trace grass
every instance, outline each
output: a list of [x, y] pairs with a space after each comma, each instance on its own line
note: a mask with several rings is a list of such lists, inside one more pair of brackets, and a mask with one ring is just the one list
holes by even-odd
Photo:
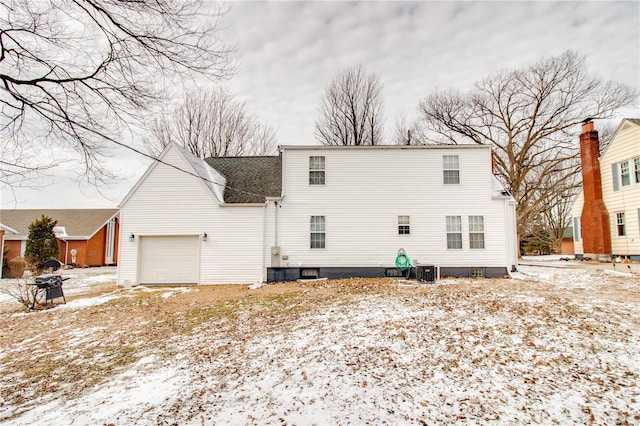
[[[598, 339], [607, 336], [613, 329], [626, 341], [638, 327], [639, 318], [625, 318], [629, 328], [620, 330], [612, 308], [607, 305], [602, 311], [581, 309], [580, 302], [589, 297], [603, 297], [606, 293], [586, 295], [581, 290], [559, 293], [554, 287], [507, 280], [478, 279], [456, 284], [419, 286], [401, 286], [393, 279], [348, 279], [271, 285], [250, 292], [243, 286], [197, 287], [185, 292], [178, 289], [172, 297], [162, 297], [167, 289], [124, 291], [108, 286], [92, 292], [91, 297], [114, 292], [119, 297], [103, 304], [76, 310], [56, 309], [26, 314], [8, 310], [0, 312], [0, 398], [6, 406], [20, 407], [11, 417], [29, 409], [37, 399], [58, 396], [70, 399], [126, 370], [146, 357], [170, 361], [176, 354], [176, 346], [167, 343], [184, 338], [211, 339], [188, 357], [204, 362], [223, 354], [243, 353], [245, 341], [255, 335], [274, 336], [295, 330], [300, 318], [320, 312], [345, 309], [361, 300], [381, 297], [395, 300], [400, 308], [405, 305], [442, 313], [443, 318], [457, 318], [458, 322], [442, 324], [437, 320], [414, 326], [391, 321], [376, 326], [375, 332], [383, 333], [398, 345], [409, 349], [429, 346], [442, 347], [440, 358], [431, 360], [446, 372], [458, 372], [484, 365], [493, 365], [508, 368], [528, 361], [539, 369], [569, 370], [575, 361], [570, 355], [554, 353], [553, 348], [535, 347], [541, 331], [549, 328], [561, 330], [570, 328], [582, 336], [586, 353], [595, 354], [602, 349]], [[355, 354], [363, 359], [357, 365], [394, 363], [392, 356], [383, 349], [371, 346]], [[636, 287], [618, 288], [607, 297], [613, 300], [640, 300], [640, 294]], [[519, 350], [504, 344], [505, 337], [522, 340]], [[227, 336], [226, 343], [216, 341], [212, 336]], [[637, 379], [637, 374], [630, 372], [627, 385]], [[619, 386], [604, 377], [604, 386]], [[502, 323], [490, 322], [491, 318], [508, 319]], [[532, 375], [525, 378], [535, 383], [539, 377]], [[486, 347], [485, 352], [473, 352], [476, 347]], [[577, 372], [579, 380], [587, 380]], [[233, 352], [227, 342], [233, 342]]]

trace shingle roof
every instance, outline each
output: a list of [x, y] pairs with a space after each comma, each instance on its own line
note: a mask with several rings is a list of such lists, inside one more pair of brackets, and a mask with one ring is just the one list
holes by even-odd
[[12, 210], [2, 209], [0, 212], [0, 222], [18, 231], [17, 235], [6, 236], [5, 238], [19, 239], [28, 236], [28, 229], [30, 224], [44, 215], [58, 222], [57, 226], [65, 227], [67, 235], [71, 238], [76, 237], [81, 239], [90, 237], [98, 230], [112, 217], [118, 212], [118, 209], [16, 209]]
[[255, 156], [253, 157], [213, 157], [205, 160], [210, 166], [224, 176], [226, 180], [226, 186], [224, 194], [225, 203], [265, 203], [265, 197], [277, 197], [281, 195], [282, 181], [281, 156]]

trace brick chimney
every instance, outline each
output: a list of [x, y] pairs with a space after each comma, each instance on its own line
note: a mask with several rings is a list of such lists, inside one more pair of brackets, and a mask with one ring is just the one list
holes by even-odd
[[593, 122], [589, 120], [583, 123], [580, 138], [580, 146], [584, 200], [584, 204], [581, 216], [581, 233], [583, 241], [583, 256], [602, 261], [610, 261], [611, 247], [609, 217], [606, 207], [603, 201], [600, 166], [599, 162], [600, 148], [598, 133], [594, 128]]

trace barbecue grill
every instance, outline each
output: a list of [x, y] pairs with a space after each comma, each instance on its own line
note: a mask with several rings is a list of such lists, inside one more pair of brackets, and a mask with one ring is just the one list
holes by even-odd
[[53, 300], [62, 297], [65, 304], [66, 302], [62, 286], [63, 282], [69, 278], [63, 278], [59, 275], [51, 274], [44, 274], [46, 275], [41, 275], [35, 278], [35, 282], [31, 284], [37, 287], [35, 292], [31, 310], [33, 310], [38, 299], [41, 299], [43, 292], [45, 296], [45, 305], [48, 306], [49, 302], [53, 303]]

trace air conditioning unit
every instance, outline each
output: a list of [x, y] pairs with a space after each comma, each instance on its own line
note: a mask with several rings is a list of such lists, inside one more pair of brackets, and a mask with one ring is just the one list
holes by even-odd
[[436, 269], [434, 265], [418, 265], [416, 268], [416, 280], [424, 282], [435, 282], [436, 273]]

